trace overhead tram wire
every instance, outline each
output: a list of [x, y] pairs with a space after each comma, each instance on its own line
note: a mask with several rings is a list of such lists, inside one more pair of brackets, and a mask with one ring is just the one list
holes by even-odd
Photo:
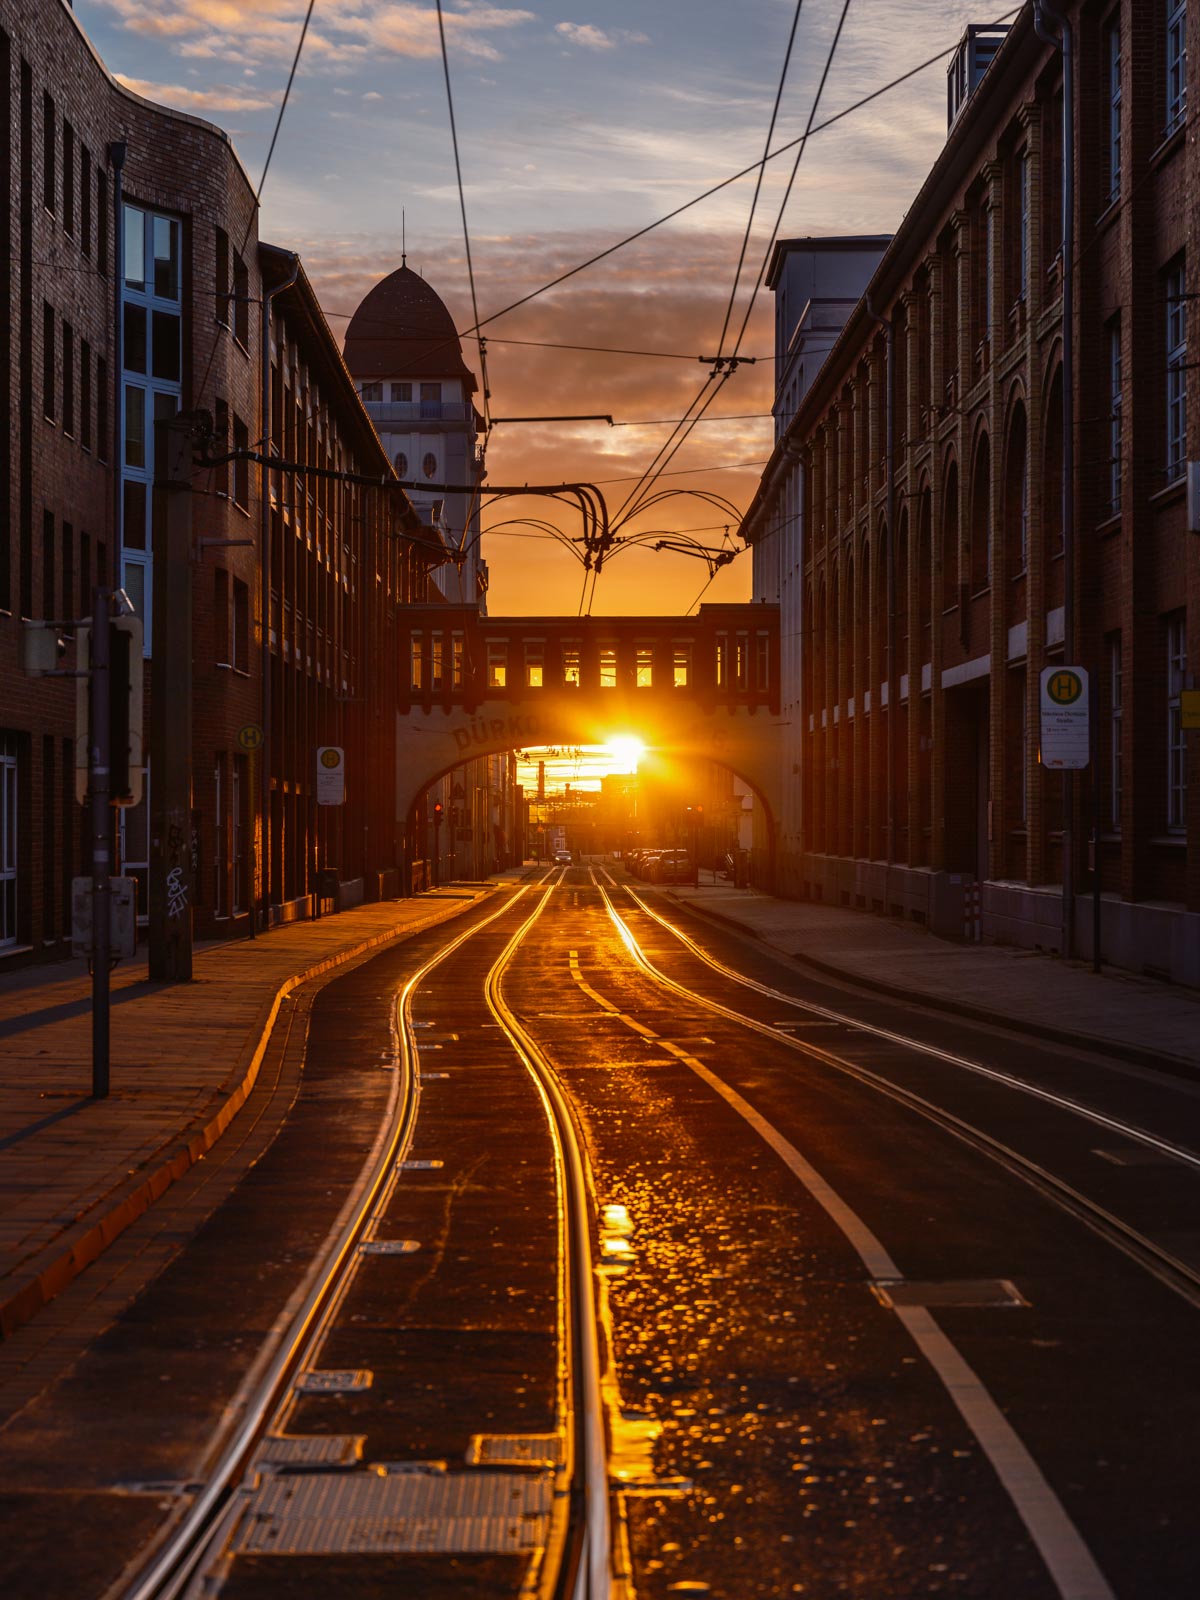
[[436, 0], [437, 19], [450, 125], [470, 290], [472, 305], [480, 362], [485, 431], [490, 431], [489, 392], [487, 373], [485, 342], [480, 332], [482, 326], [479, 315], [459, 150], [445, 36], [442, 0]]
[[736, 297], [753, 227], [754, 218], [770, 153], [771, 140], [774, 134], [802, 8], [803, 0], [796, 0], [796, 4], [769, 125], [763, 148], [763, 156], [758, 166], [754, 191], [749, 211], [731, 291], [725, 313], [717, 348], [717, 360], [723, 356], [725, 340], [736, 301]]
[[754, 288], [744, 314], [734, 347], [734, 358], [745, 337], [755, 303], [768, 269], [771, 257], [793, 189], [798, 170], [813, 130], [814, 121], [838, 47], [851, 0], [844, 0], [834, 35], [829, 48], [804, 135], [800, 139], [790, 175], [762, 261]]
[[[738, 355], [770, 258], [794, 184], [796, 174], [806, 146], [841, 36], [850, 1], [844, 0], [836, 31], [830, 45], [822, 73], [810, 111], [805, 134], [800, 140], [792, 170], [781, 206], [731, 355], [727, 357], [719, 353], [715, 370], [720, 376], [718, 387], [693, 419], [676, 431], [668, 441], [669, 451], [664, 445], [653, 465], [661, 464], [659, 471], [663, 470], [675, 456], [716, 394], [737, 368]], [[649, 485], [639, 484], [623, 504], [617, 521], [628, 520], [637, 512]], [[719, 350], [723, 352], [725, 335], [736, 294], [737, 283], [753, 218], [752, 208], [734, 287], [721, 336]], [[759, 165], [760, 184], [755, 191], [756, 202], [763, 172], [769, 156], [769, 150]], [[793, 22], [793, 37], [799, 18], [799, 3]], [[778, 109], [778, 96], [772, 119], [772, 130]], [[654, 484], [657, 474], [649, 475], [649, 484]], [[783, 80], [782, 75], [779, 93], [782, 94]], [[788, 54], [790, 58], [791, 44], [790, 40]], [[721, 361], [728, 364], [720, 367]]]
[[[239, 259], [243, 254], [261, 207], [261, 197], [274, 154], [315, 5], [315, 0], [309, 0], [307, 8], [258, 186], [254, 196], [254, 202], [238, 252]], [[203, 377], [195, 392], [198, 401], [203, 396], [215, 357], [221, 331], [219, 325], [214, 334]]]
[[[610, 245], [515, 301], [480, 320], [476, 326], [463, 329], [455, 338], [467, 337], [543, 295], [681, 215], [756, 171], [763, 163], [756, 161], [689, 199], [676, 208]], [[774, 161], [811, 137], [832, 127], [955, 53], [958, 47], [957, 39], [954, 44], [932, 55], [809, 129], [805, 135], [785, 143], [769, 154], [767, 161]], [[997, 26], [1013, 18], [1021, 8], [1015, 6], [985, 26]], [[353, 313], [329, 312], [325, 315], [349, 318]], [[761, 357], [755, 359], [768, 360], [774, 357]], [[634, 351], [630, 354], [653, 354]]]

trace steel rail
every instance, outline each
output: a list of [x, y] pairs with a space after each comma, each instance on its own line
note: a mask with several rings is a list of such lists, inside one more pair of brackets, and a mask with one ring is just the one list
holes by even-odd
[[[1200, 1272], [1056, 1175], [998, 1139], [915, 1092], [902, 1088], [880, 1074], [810, 1042], [799, 1040], [782, 1029], [739, 1012], [667, 976], [648, 959], [632, 931], [618, 913], [607, 888], [596, 882], [612, 921], [636, 966], [647, 976], [676, 995], [786, 1046], [796, 1053], [818, 1061], [865, 1084], [925, 1118], [1000, 1165], [1079, 1220], [1194, 1307], [1200, 1310]], [[787, 998], [712, 961], [708, 962], [737, 981], [781, 999]], [[1112, 1121], [1108, 1125], [1134, 1136], [1137, 1130]], [[677, 933], [671, 924], [649, 911], [655, 920]], [[904, 1043], [902, 1036], [868, 1028]], [[926, 1047], [931, 1054], [946, 1055], [932, 1047]], [[633, 899], [646, 909], [635, 893]]]
[[546, 897], [501, 953], [485, 980], [485, 995], [494, 1016], [540, 1091], [554, 1139], [562, 1186], [560, 1216], [566, 1247], [560, 1255], [568, 1292], [560, 1300], [568, 1319], [568, 1336], [563, 1349], [575, 1357], [568, 1390], [571, 1396], [567, 1433], [572, 1507], [571, 1528], [557, 1528], [559, 1547], [547, 1568], [551, 1587], [538, 1593], [554, 1600], [607, 1600], [612, 1591], [612, 1533], [609, 1503], [608, 1466], [592, 1235], [595, 1212], [590, 1171], [570, 1102], [551, 1063], [503, 998], [503, 976], [546, 904]]
[[628, 893], [645, 915], [661, 925], [689, 949], [691, 954], [730, 980], [788, 1006], [892, 1043], [1013, 1089], [1085, 1119], [1107, 1131], [1123, 1134], [1151, 1149], [1200, 1172], [1200, 1153], [1176, 1144], [1145, 1129], [1110, 1116], [1069, 1096], [1040, 1087], [1028, 1080], [913, 1037], [800, 998], [744, 975], [715, 958], [678, 926], [651, 908], [631, 886], [617, 883], [604, 868], [613, 887]]
[[376, 1141], [331, 1232], [315, 1255], [302, 1289], [304, 1298], [298, 1310], [265, 1340], [255, 1367], [267, 1364], [267, 1371], [251, 1390], [228, 1408], [236, 1419], [209, 1442], [209, 1459], [216, 1459], [198, 1496], [131, 1577], [122, 1578], [113, 1591], [127, 1600], [177, 1600], [232, 1527], [240, 1510], [234, 1502], [238, 1486], [261, 1439], [289, 1399], [294, 1375], [308, 1363], [320, 1342], [357, 1266], [356, 1246], [369, 1232], [399, 1178], [397, 1164], [411, 1140], [421, 1093], [415, 1035], [411, 1019], [411, 1000], [424, 977], [468, 940], [512, 910], [522, 896], [545, 883], [547, 874], [535, 885], [526, 885], [494, 912], [447, 942], [408, 979], [396, 997], [392, 1025], [397, 1071]]

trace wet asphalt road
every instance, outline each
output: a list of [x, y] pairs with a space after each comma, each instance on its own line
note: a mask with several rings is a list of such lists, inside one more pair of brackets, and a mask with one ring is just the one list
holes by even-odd
[[[1027, 1181], [850, 1071], [861, 1067], [981, 1128], [1180, 1256], [1200, 1250], [1200, 1179], [1180, 1161], [1134, 1159], [1129, 1138], [888, 1041], [794, 1012], [718, 977], [619, 894], [616, 902], [651, 959], [679, 983], [768, 1022], [783, 1022], [846, 1070], [670, 995], [634, 967], [586, 870], [565, 873], [505, 979], [505, 998], [555, 1063], [575, 1104], [591, 1162], [619, 1412], [613, 1420], [636, 1593], [650, 1600], [691, 1592], [732, 1600], [789, 1595], [1049, 1597], [1062, 1593], [987, 1454], [840, 1227], [737, 1105], [744, 1105], [799, 1152], [884, 1246], [905, 1279], [942, 1288], [1002, 1280], [1016, 1289], [1015, 1305], [938, 1305], [932, 1315], [1031, 1454], [1110, 1588], [1122, 1600], [1190, 1600], [1200, 1589], [1191, 1458], [1200, 1412], [1194, 1365], [1198, 1310]], [[0, 1431], [0, 1521], [10, 1537], [0, 1579], [6, 1595], [99, 1595], [168, 1503], [153, 1485], [186, 1480], [265, 1328], [335, 1213], [382, 1112], [393, 994], [440, 936], [427, 935], [366, 963], [316, 994], [299, 1089], [271, 1147], [224, 1201], [194, 1217], [177, 1258], [64, 1374]], [[553, 1150], [539, 1098], [480, 998], [482, 977], [516, 920], [468, 942], [415, 999], [423, 1085], [411, 1157], [443, 1164], [403, 1173], [381, 1231], [421, 1243], [414, 1255], [369, 1262], [355, 1279], [320, 1364], [376, 1372], [368, 1394], [303, 1398], [288, 1424], [295, 1432], [363, 1435], [363, 1461], [461, 1463], [476, 1434], [552, 1432], [557, 1321]], [[686, 926], [723, 960], [783, 990], [952, 1050], [1200, 1150], [1200, 1097], [1194, 1087], [823, 985], [738, 938], [689, 919]], [[528, 1563], [513, 1557], [322, 1557], [238, 1559], [222, 1591], [236, 1597], [404, 1593], [440, 1599], [516, 1594]]]

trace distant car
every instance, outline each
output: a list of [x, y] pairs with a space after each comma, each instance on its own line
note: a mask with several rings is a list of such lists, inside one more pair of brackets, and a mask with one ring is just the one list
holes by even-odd
[[569, 851], [561, 850], [554, 853], [554, 864], [570, 865], [572, 862], [572, 857]]

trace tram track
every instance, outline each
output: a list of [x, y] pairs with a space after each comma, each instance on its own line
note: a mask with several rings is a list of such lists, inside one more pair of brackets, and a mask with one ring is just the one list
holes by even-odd
[[393, 1078], [387, 1108], [368, 1159], [329, 1236], [229, 1408], [236, 1420], [209, 1443], [208, 1459], [213, 1463], [138, 1569], [111, 1592], [127, 1600], [180, 1600], [210, 1592], [208, 1585], [228, 1570], [240, 1523], [253, 1503], [264, 1440], [282, 1436], [305, 1374], [311, 1373], [354, 1281], [364, 1250], [370, 1251], [397, 1185], [419, 1116], [422, 1042], [412, 1010], [424, 983], [468, 944], [514, 913], [523, 896], [533, 892], [538, 900], [487, 970], [483, 996], [504, 1036], [535, 1083], [554, 1139], [560, 1234], [559, 1426], [566, 1442], [556, 1479], [547, 1546], [535, 1562], [536, 1581], [520, 1591], [539, 1600], [608, 1600], [610, 1547], [606, 1456], [591, 1242], [594, 1218], [586, 1164], [569, 1107], [542, 1052], [503, 1001], [503, 973], [535, 924], [563, 874], [551, 873], [518, 891], [507, 903], [446, 942], [407, 979], [396, 998], [392, 1016]]
[[[1200, 1309], [1200, 1271], [1047, 1168], [981, 1128], [889, 1078], [812, 1041], [794, 1038], [784, 1029], [738, 1011], [666, 975], [649, 960], [636, 937], [617, 910], [608, 888], [596, 881], [615, 927], [638, 968], [672, 993], [749, 1028], [797, 1053], [853, 1078], [942, 1128], [956, 1139], [980, 1152], [1062, 1208], [1175, 1292], [1194, 1308]], [[629, 895], [641, 912], [679, 941], [686, 951], [725, 979], [809, 1015], [829, 1021], [972, 1074], [1134, 1142], [1200, 1175], [1200, 1154], [1138, 1126], [968, 1057], [803, 999], [748, 976], [720, 961], [678, 926], [649, 906], [629, 885], [620, 885], [606, 872], [611, 887]]]

